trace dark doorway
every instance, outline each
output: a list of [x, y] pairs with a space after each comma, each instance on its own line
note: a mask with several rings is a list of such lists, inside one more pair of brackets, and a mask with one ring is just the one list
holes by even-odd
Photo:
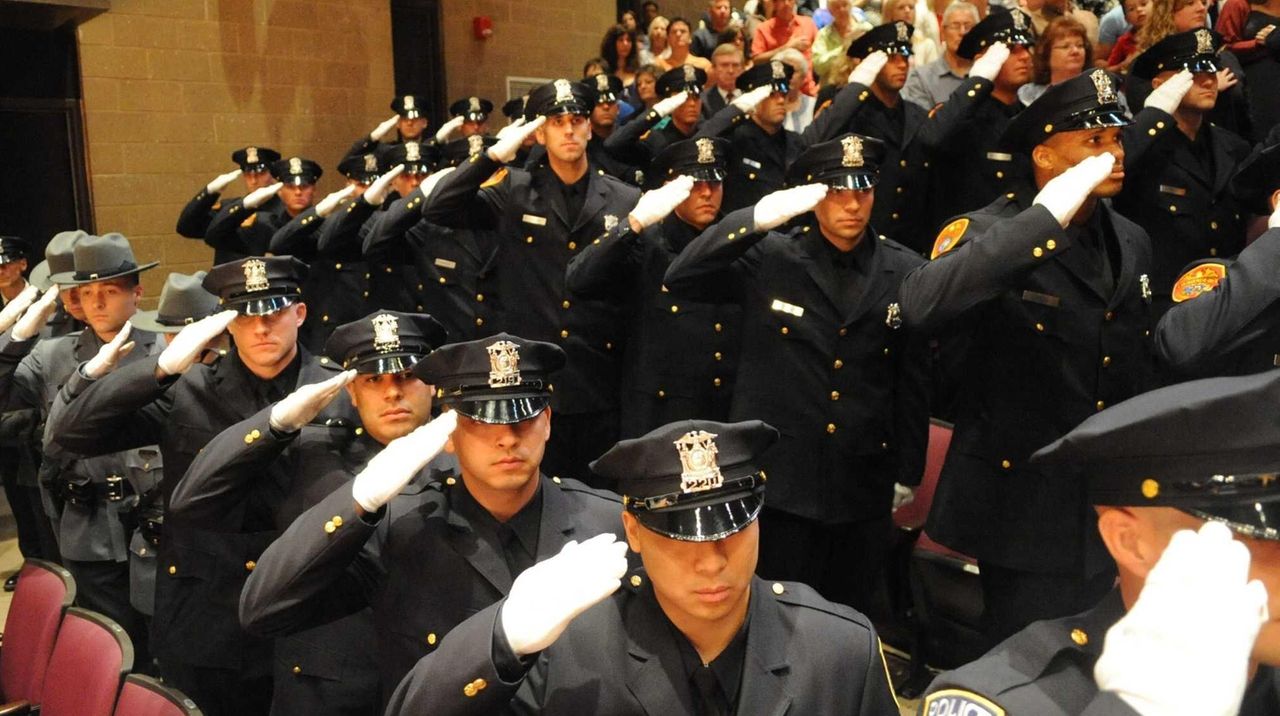
[[428, 116], [432, 127], [437, 126], [445, 120], [446, 94], [441, 26], [441, 0], [391, 0], [391, 14], [394, 72], [397, 94], [417, 94], [426, 96], [430, 109]]

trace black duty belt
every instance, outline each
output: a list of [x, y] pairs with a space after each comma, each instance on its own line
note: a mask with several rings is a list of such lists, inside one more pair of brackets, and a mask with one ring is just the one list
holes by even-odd
[[104, 482], [75, 482], [59, 476], [53, 482], [55, 493], [67, 502], [79, 506], [91, 507], [97, 504], [122, 501], [133, 492], [128, 482], [123, 476], [113, 474], [107, 476]]

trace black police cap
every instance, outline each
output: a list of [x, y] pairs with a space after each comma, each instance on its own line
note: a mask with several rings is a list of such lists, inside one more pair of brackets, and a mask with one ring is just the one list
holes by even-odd
[[620, 102], [623, 92], [623, 84], [621, 79], [615, 75], [603, 73], [599, 73], [588, 77], [583, 81], [595, 90], [597, 97], [596, 104]]
[[338, 171], [349, 179], [365, 184], [370, 183], [378, 178], [380, 172], [378, 156], [375, 152], [346, 156], [338, 165]]
[[219, 302], [224, 308], [237, 310], [241, 314], [250, 316], [265, 315], [278, 311], [300, 300], [302, 282], [306, 279], [310, 269], [305, 263], [291, 256], [273, 256], [269, 257], [251, 257], [214, 266], [205, 278], [202, 284], [205, 289], [219, 297]]
[[535, 88], [530, 94], [525, 112], [527, 117], [550, 116], [565, 114], [589, 115], [595, 104], [595, 91], [582, 82], [573, 82], [566, 79], [558, 79]]
[[29, 242], [22, 238], [15, 236], [0, 236], [0, 265], [18, 261], [28, 258], [31, 247]]
[[414, 373], [424, 382], [436, 386], [438, 401], [477, 421], [494, 424], [512, 424], [533, 418], [547, 408], [552, 390], [549, 376], [564, 366], [566, 359], [564, 351], [557, 345], [502, 333], [483, 339], [446, 345], [434, 351], [414, 367]]
[[973, 27], [962, 39], [957, 50], [957, 55], [966, 59], [971, 59], [997, 42], [1003, 42], [1007, 45], [1019, 45], [1030, 47], [1034, 45], [1036, 40], [1031, 18], [1020, 10], [1011, 10], [1007, 12], [993, 12]]
[[705, 71], [690, 65], [685, 65], [673, 68], [662, 74], [656, 81], [656, 93], [662, 97], [669, 97], [685, 90], [692, 96], [700, 96], [702, 89], [707, 84], [707, 76]]
[[1060, 132], [1125, 126], [1131, 122], [1119, 102], [1118, 91], [1120, 85], [1119, 78], [1100, 68], [1083, 73], [1050, 87], [1033, 103], [1017, 115], [1010, 123], [1000, 141], [1002, 146], [1018, 151], [1028, 152], [1049, 137]]
[[759, 458], [778, 438], [777, 430], [759, 420], [727, 424], [696, 419], [670, 423], [638, 438], [622, 440], [589, 466], [597, 475], [617, 482], [616, 490], [623, 495], [624, 507], [650, 530], [677, 540], [698, 542], [720, 540], [741, 530], [757, 518], [763, 505], [766, 474], [759, 468]]
[[447, 340], [447, 330], [435, 319], [428, 314], [378, 310], [362, 318], [337, 327], [325, 343], [324, 354], [346, 369], [355, 369], [358, 373], [375, 374], [396, 374], [409, 370]]
[[450, 117], [464, 117], [467, 121], [484, 122], [493, 111], [493, 103], [489, 100], [473, 96], [456, 101], [449, 106]]
[[1218, 53], [1222, 47], [1222, 36], [1206, 28], [1193, 30], [1170, 35], [1141, 53], [1134, 61], [1130, 69], [1130, 75], [1149, 81], [1164, 71], [1177, 71], [1185, 68], [1194, 73], [1215, 73], [1221, 66], [1218, 60]]
[[444, 166], [457, 166], [471, 157], [481, 153], [498, 142], [497, 138], [492, 136], [478, 134], [450, 141], [440, 148], [440, 164]]
[[910, 57], [913, 53], [911, 39], [914, 29], [911, 24], [901, 21], [896, 21], [891, 23], [877, 26], [864, 33], [850, 44], [846, 54], [853, 58], [864, 58], [873, 52], [878, 51]]
[[816, 183], [825, 184], [833, 188], [856, 189], [868, 189], [877, 185], [879, 177], [878, 170], [885, 157], [885, 145], [881, 140], [857, 134], [849, 133], [832, 140], [810, 146], [788, 167], [787, 182], [790, 187]]
[[422, 117], [427, 105], [423, 96], [415, 94], [406, 94], [395, 97], [391, 103], [390, 108], [403, 118], [412, 119]]
[[1280, 370], [1248, 376], [1204, 379], [1175, 385], [1136, 396], [1092, 416], [1058, 440], [1034, 454], [1031, 462], [1042, 465], [1067, 465], [1078, 469], [1085, 479], [1091, 504], [1107, 506], [1164, 506], [1223, 523], [1238, 533], [1257, 538], [1280, 539], [1280, 410]]
[[780, 60], [771, 61], [754, 65], [739, 75], [735, 82], [735, 87], [742, 92], [748, 92], [759, 87], [770, 86], [776, 91], [785, 94], [789, 91], [790, 83], [795, 71], [792, 66]]
[[269, 170], [269, 165], [281, 158], [280, 153], [270, 148], [252, 146], [248, 146], [234, 151], [231, 156], [232, 161], [240, 167], [242, 171], [251, 173]]
[[513, 121], [525, 115], [525, 110], [528, 98], [528, 95], [524, 95], [507, 101], [502, 107], [502, 112], [509, 120]]
[[278, 181], [295, 185], [314, 185], [323, 174], [323, 170], [319, 164], [311, 160], [296, 156], [278, 160], [270, 165], [271, 175]]
[[433, 145], [424, 144], [415, 140], [383, 145], [378, 151], [380, 173], [384, 173], [402, 163], [405, 167], [405, 173], [414, 174], [430, 174], [439, 160], [438, 149]]
[[723, 181], [727, 174], [727, 158], [730, 142], [724, 138], [701, 137], [671, 143], [660, 152], [653, 164], [652, 175], [666, 181], [681, 175], [687, 175], [699, 181]]
[[139, 311], [129, 320], [135, 328], [161, 333], [175, 333], [184, 326], [204, 318], [218, 311], [219, 298], [204, 288], [202, 284], [207, 275], [203, 270], [192, 274], [174, 272], [169, 274], [162, 289], [157, 309], [149, 311]]

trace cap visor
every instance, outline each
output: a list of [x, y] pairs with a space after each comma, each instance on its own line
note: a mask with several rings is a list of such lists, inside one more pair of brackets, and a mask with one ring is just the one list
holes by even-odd
[[715, 166], [699, 167], [687, 168], [678, 172], [680, 174], [689, 176], [696, 181], [705, 182], [723, 182], [727, 175], [727, 171], [723, 167]]
[[316, 178], [306, 175], [292, 175], [279, 179], [279, 181], [285, 184], [298, 186], [311, 185], [316, 184]]
[[380, 355], [356, 361], [354, 368], [359, 374], [398, 374], [408, 371], [422, 359], [423, 355], [415, 353], [404, 353], [391, 355]]
[[414, 119], [419, 118], [422, 116], [420, 111], [416, 109], [410, 109], [404, 110], [398, 113], [402, 118], [409, 119]]
[[1208, 56], [1198, 56], [1188, 60], [1184, 66], [1187, 70], [1193, 73], [1216, 73], [1220, 68], [1215, 58]]
[[850, 172], [831, 177], [819, 178], [819, 182], [831, 188], [838, 189], [865, 190], [872, 188], [878, 183], [878, 174], [865, 172]]
[[713, 494], [708, 502], [702, 504], [654, 511], [646, 510], [632, 510], [632, 514], [647, 528], [670, 538], [682, 541], [705, 542], [723, 539], [743, 529], [757, 518], [763, 505], [763, 490], [757, 490], [725, 498]]
[[1271, 500], [1238, 504], [1232, 504], [1180, 509], [1195, 516], [1208, 520], [1221, 522], [1234, 532], [1250, 538], [1271, 540], [1275, 541], [1280, 540], [1280, 501]]
[[563, 114], [589, 115], [591, 110], [575, 100], [574, 102], [567, 102], [553, 105], [540, 112], [540, 116], [555, 116]]
[[468, 400], [448, 403], [458, 412], [476, 421], [491, 424], [515, 424], [535, 417], [548, 407], [549, 401], [546, 397], [520, 397], [518, 398], [500, 398], [481, 400]]
[[241, 315], [254, 316], [269, 315], [296, 303], [297, 299], [293, 297], [280, 295], [268, 297], [256, 297], [238, 300], [228, 301], [226, 307], [235, 310]]

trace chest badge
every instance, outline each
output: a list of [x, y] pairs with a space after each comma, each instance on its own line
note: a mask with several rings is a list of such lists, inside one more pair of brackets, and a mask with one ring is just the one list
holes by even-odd
[[1146, 274], [1141, 274], [1139, 278], [1140, 289], [1142, 298], [1145, 302], [1150, 303], [1152, 296], [1150, 285], [1149, 276]]
[[896, 330], [901, 327], [902, 321], [900, 314], [900, 305], [896, 302], [888, 304], [885, 323], [888, 328]]
[[619, 219], [617, 216], [610, 214], [605, 214], [603, 218], [603, 223], [604, 231], [607, 232], [611, 231], [619, 224]]

